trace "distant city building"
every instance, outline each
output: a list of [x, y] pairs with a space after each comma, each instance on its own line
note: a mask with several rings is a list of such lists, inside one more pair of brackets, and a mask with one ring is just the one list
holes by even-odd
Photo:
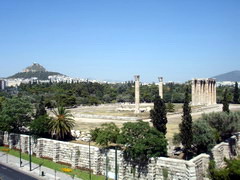
[[[234, 86], [235, 84], [235, 82], [233, 81], [223, 81], [219, 82], [216, 82], [216, 85], [219, 86]], [[238, 82], [238, 86], [240, 87], [240, 82]]]
[[30, 84], [38, 84], [38, 82], [39, 82], [37, 77], [32, 77], [30, 82], [32, 83]]
[[4, 90], [6, 87], [6, 81], [4, 79], [0, 79], [0, 90]]
[[17, 79], [9, 79], [5, 80], [7, 81], [7, 87], [16, 87], [20, 85], [22, 83], [23, 79], [19, 78]]

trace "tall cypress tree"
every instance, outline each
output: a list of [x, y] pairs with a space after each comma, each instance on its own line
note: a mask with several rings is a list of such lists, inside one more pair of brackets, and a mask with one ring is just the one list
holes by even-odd
[[223, 102], [222, 100], [223, 105], [223, 109], [222, 107], [223, 112], [225, 112], [229, 113], [230, 112], [229, 107], [228, 96], [227, 98], [228, 93], [227, 89], [225, 89], [223, 97]]
[[167, 128], [166, 125], [168, 121], [167, 122], [167, 118], [166, 107], [164, 101], [160, 96], [157, 96], [154, 100], [154, 108], [150, 111], [150, 115], [151, 121], [156, 129], [161, 132], [162, 132], [165, 136], [167, 132]]
[[187, 159], [188, 157], [188, 155], [191, 150], [192, 140], [193, 142], [192, 124], [191, 108], [189, 104], [190, 102], [189, 88], [187, 87], [186, 89], [184, 102], [183, 107], [183, 112], [182, 121], [179, 126], [180, 132], [180, 136], [183, 147], [184, 145], [185, 155]]
[[239, 104], [239, 95], [240, 97], [239, 92], [238, 84], [239, 83], [235, 82], [235, 86], [233, 94], [234, 98], [233, 96], [233, 103], [238, 104]]
[[36, 108], [36, 113], [35, 117], [38, 117], [46, 114], [47, 113], [45, 109], [44, 99], [42, 95], [39, 103]]

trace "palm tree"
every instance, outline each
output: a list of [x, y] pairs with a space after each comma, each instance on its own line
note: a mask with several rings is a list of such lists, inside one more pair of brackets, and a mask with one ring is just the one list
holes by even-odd
[[71, 129], [73, 128], [75, 124], [75, 120], [74, 120], [72, 115], [69, 110], [67, 110], [63, 107], [58, 107], [56, 112], [56, 110], [54, 110], [52, 111], [55, 116], [56, 117], [52, 119], [49, 124], [50, 126], [50, 130], [51, 134], [56, 136], [56, 139], [64, 139], [64, 136], [69, 134], [71, 133]]

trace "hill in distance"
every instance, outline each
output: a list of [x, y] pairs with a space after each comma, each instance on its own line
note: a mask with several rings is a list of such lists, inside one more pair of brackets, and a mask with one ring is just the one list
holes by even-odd
[[235, 81], [239, 82], [240, 80], [240, 72], [239, 70], [235, 70], [237, 71], [234, 71], [218, 75], [213, 77], [214, 78], [218, 81], [230, 81], [237, 82]]
[[8, 80], [10, 78], [19, 78], [28, 79], [33, 77], [37, 77], [40, 80], [47, 80], [48, 78], [48, 76], [59, 75], [64, 75], [62, 74], [57, 72], [53, 72], [47, 71], [44, 67], [37, 63], [33, 63], [32, 65], [26, 68], [21, 72], [19, 72], [9, 77], [8, 76]]
[[29, 66], [22, 71], [24, 72], [46, 72], [46, 69], [44, 67], [37, 63], [34, 63], [30, 66]]

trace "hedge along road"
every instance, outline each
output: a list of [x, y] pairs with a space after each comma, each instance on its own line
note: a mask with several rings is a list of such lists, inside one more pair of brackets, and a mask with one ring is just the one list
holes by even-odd
[[15, 170], [0, 163], [0, 180], [37, 180], [37, 179], [32, 177], [20, 172]]

